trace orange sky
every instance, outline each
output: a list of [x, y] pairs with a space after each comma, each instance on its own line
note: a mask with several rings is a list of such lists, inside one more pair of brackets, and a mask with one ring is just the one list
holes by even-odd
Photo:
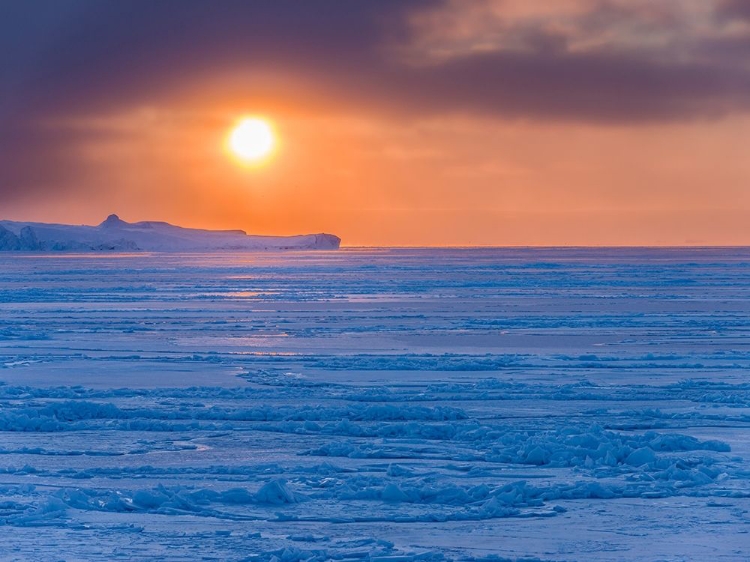
[[[713, 92], [707, 99], [716, 110], [691, 99], [678, 116], [652, 103], [622, 100], [624, 111], [619, 116], [616, 87], [605, 101], [592, 89], [593, 113], [586, 114], [586, 90], [556, 93], [553, 87], [532, 107], [509, 97], [502, 106], [474, 109], [488, 102], [480, 78], [465, 85], [473, 104], [461, 105], [462, 88], [449, 100], [433, 99], [415, 89], [392, 93], [347, 82], [327, 67], [316, 73], [264, 68], [248, 76], [239, 61], [163, 78], [141, 77], [157, 85], [120, 98], [105, 89], [90, 106], [50, 106], [27, 111], [37, 135], [52, 147], [35, 140], [33, 156], [14, 156], [12, 172], [4, 180], [0, 218], [94, 224], [113, 212], [128, 221], [163, 220], [191, 227], [238, 228], [257, 234], [336, 233], [349, 245], [750, 245], [750, 116]], [[437, 66], [480, 40], [490, 52], [517, 47], [500, 44], [485, 14], [456, 13], [462, 3], [450, 3], [439, 12], [412, 14], [410, 51], [378, 49], [383, 57], [401, 57], [407, 78], [415, 53], [435, 58]], [[277, 129], [279, 147], [263, 167], [243, 167], [225, 153], [224, 141], [234, 122], [247, 115], [264, 115]], [[635, 38], [649, 35], [641, 29], [622, 29], [616, 18], [617, 48], [626, 51]], [[598, 38], [579, 31], [567, 41], [567, 60]], [[501, 13], [497, 18], [532, 18], [537, 26], [547, 25], [538, 12]], [[586, 2], [566, 2], [574, 22]], [[421, 111], [422, 98], [435, 106]], [[675, 104], [683, 103], [682, 92], [676, 92]], [[658, 57], [669, 49], [656, 45]]]

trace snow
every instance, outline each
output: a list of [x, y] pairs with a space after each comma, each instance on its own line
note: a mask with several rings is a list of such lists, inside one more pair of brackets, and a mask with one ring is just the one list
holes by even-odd
[[325, 560], [746, 560], [750, 555], [750, 347], [750, 251], [741, 249], [631, 250], [347, 250], [298, 253], [121, 254], [7, 253], [0, 255], [0, 515], [2, 559]]
[[59, 251], [74, 252], [103, 251], [202, 252], [214, 250], [331, 250], [339, 248], [340, 238], [329, 234], [315, 234], [283, 237], [263, 236], [249, 236], [242, 230], [216, 231], [184, 228], [166, 223], [152, 221], [128, 223], [113, 214], [96, 227], [7, 221], [0, 221], [0, 251]]

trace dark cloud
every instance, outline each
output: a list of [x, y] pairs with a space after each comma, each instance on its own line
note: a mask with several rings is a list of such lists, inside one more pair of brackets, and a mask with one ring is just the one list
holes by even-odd
[[[386, 34], [399, 34], [398, 26], [403, 24], [404, 3], [387, 0], [369, 3], [345, 3], [328, 0], [305, 2], [286, 0], [249, 1], [221, 0], [214, 2], [190, 0], [138, 0], [30, 1], [3, 7], [0, 13], [0, 48], [5, 54], [0, 63], [2, 79], [15, 86], [1, 97], [2, 103], [46, 110], [61, 107], [68, 109], [114, 104], [135, 95], [149, 94], [181, 80], [187, 82], [205, 74], [205, 70], [244, 69], [250, 73], [258, 70], [284, 68], [298, 71], [313, 67], [350, 69], [374, 63], [375, 50]], [[408, 3], [409, 9], [416, 9], [421, 3]]]
[[33, 0], [0, 3], [0, 203], [11, 197], [33, 196], [35, 190], [46, 190], [48, 185], [62, 185], [76, 177], [75, 161], [70, 144], [83, 142], [81, 130], [57, 130], [44, 124], [53, 119], [109, 112], [157, 102], [199, 82], [208, 74], [226, 71], [244, 76], [238, 95], [253, 93], [253, 75], [266, 72], [286, 73], [316, 81], [356, 74], [360, 69], [377, 66], [380, 45], [386, 39], [402, 40], [406, 31], [405, 13], [435, 3], [421, 0], [405, 3], [395, 0], [350, 3], [328, 0], [309, 2], [290, 0], [218, 0], [214, 2], [199, 0]]
[[727, 19], [731, 19], [750, 20], [750, 3], [746, 0], [720, 0], [720, 1], [717, 7], [717, 13], [721, 16]]
[[[528, 48], [520, 53], [510, 50], [468, 54], [416, 67], [403, 64], [389, 47], [407, 44], [412, 31], [407, 21], [409, 13], [441, 6], [439, 1], [405, 2], [386, 0], [363, 2], [272, 0], [206, 2], [202, 0], [31, 0], [1, 5], [0, 18], [0, 76], [5, 87], [0, 92], [0, 115], [80, 113], [147, 101], [199, 80], [210, 72], [232, 71], [250, 78], [259, 73], [285, 73], [336, 91], [341, 97], [377, 92], [384, 104], [418, 112], [431, 108], [508, 115], [551, 117], [580, 120], [644, 120], [684, 118], [748, 109], [748, 72], [742, 67], [727, 68], [720, 45], [726, 45], [727, 52], [744, 48], [745, 38], [715, 39], [701, 51], [702, 59], [665, 63], [660, 53], [642, 49], [630, 54], [603, 44], [598, 51], [566, 52], [568, 38], [545, 29], [523, 29]], [[679, 19], [654, 3], [648, 11], [602, 1], [578, 22], [585, 34], [626, 22], [643, 20], [646, 30], [659, 31], [655, 26], [679, 26]], [[725, 0], [716, 8], [725, 14], [743, 14], [748, 2]]]
[[[750, 72], [741, 59], [750, 50], [750, 39], [735, 36], [706, 38], [680, 37], [685, 22], [657, 2], [641, 8], [624, 8], [622, 3], [600, 2], [565, 34], [524, 22], [517, 30], [508, 22], [501, 32], [523, 36], [523, 50], [498, 47], [487, 52], [468, 52], [447, 58], [415, 62], [402, 55], [416, 32], [409, 19], [412, 14], [445, 5], [440, 0], [356, 2], [333, 0], [26, 0], [0, 3], [0, 152], [0, 198], [19, 192], [20, 186], [40, 184], [34, 163], [48, 156], [47, 174], [65, 173], [66, 135], [38, 125], [40, 120], [71, 115], [93, 114], [157, 102], [216, 73], [234, 73], [244, 77], [237, 94], [252, 95], [254, 77], [271, 72], [296, 78], [343, 102], [413, 115], [459, 112], [490, 116], [610, 123], [657, 122], [711, 117], [750, 110]], [[670, 33], [682, 40], [667, 48], [685, 49], [673, 56], [654, 47], [627, 49], [607, 43], [584, 50], [570, 49], [580, 34], [598, 33], [626, 24], [644, 34]], [[750, 17], [750, 3], [743, 0], [717, 0], [715, 14], [723, 20]]]
[[[630, 123], [713, 117], [725, 114], [730, 110], [750, 110], [750, 73], [734, 71], [699, 63], [668, 64], [615, 53], [574, 55], [542, 51], [535, 53], [491, 53], [456, 59], [436, 67], [421, 70], [402, 77], [401, 83], [406, 84], [405, 94], [419, 101], [419, 106], [444, 111], [459, 109], [468, 112], [516, 117], [612, 123]], [[440, 96], [429, 96], [432, 91], [440, 92]]]

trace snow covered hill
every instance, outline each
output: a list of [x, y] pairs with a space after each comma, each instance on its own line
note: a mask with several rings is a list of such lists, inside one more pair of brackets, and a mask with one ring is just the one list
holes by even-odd
[[24, 222], [0, 221], [0, 251], [134, 251], [185, 252], [223, 250], [334, 250], [339, 248], [340, 238], [330, 234], [315, 234], [284, 237], [247, 235], [243, 230], [218, 231], [185, 228], [162, 222], [147, 222], [127, 223], [114, 214], [97, 226], [80, 226]]

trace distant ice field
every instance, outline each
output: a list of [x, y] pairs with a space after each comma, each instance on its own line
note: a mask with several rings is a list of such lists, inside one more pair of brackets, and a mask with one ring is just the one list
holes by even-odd
[[337, 252], [182, 254], [0, 254], [0, 560], [351, 560], [738, 561], [750, 559], [750, 249], [345, 249]]

